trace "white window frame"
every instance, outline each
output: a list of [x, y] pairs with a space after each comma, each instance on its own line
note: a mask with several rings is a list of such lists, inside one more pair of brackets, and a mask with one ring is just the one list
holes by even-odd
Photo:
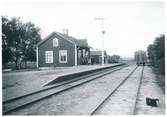
[[45, 51], [45, 63], [53, 63], [53, 51]]
[[[59, 63], [67, 63], [67, 50], [59, 50]], [[64, 61], [61, 60], [61, 56], [63, 55], [66, 56], [66, 60]]]
[[58, 44], [58, 40], [59, 39], [55, 38], [53, 40], [53, 47], [58, 47], [59, 43]]

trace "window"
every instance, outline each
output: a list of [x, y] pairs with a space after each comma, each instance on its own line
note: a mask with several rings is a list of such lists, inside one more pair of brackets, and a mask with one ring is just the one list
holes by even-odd
[[58, 40], [59, 39], [55, 38], [53, 40], [53, 47], [58, 47]]
[[59, 50], [59, 62], [62, 63], [67, 63], [67, 50]]
[[53, 51], [45, 51], [45, 63], [53, 63]]

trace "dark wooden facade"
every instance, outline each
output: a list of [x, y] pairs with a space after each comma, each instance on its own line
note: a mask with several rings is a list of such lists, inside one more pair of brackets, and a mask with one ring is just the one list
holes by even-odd
[[86, 39], [79, 40], [75, 38], [61, 33], [55, 32], [52, 33], [39, 43], [37, 45], [37, 67], [49, 67], [66, 66], [71, 66], [83, 64], [88, 64], [87, 58], [88, 60], [90, 57], [90, 52], [88, 44]]

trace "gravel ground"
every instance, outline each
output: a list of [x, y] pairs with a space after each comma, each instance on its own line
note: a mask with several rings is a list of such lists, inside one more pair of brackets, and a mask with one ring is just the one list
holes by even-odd
[[[142, 83], [138, 99], [136, 108], [137, 106], [136, 114], [141, 114], [141, 115], [145, 114], [154, 115], [160, 115], [165, 114], [165, 95], [162, 90], [158, 84], [156, 80], [156, 75], [152, 72], [151, 68], [146, 66], [144, 70], [144, 76], [142, 80]], [[145, 103], [146, 97], [157, 98], [159, 99], [159, 102], [158, 107], [153, 107], [146, 105], [146, 101]]]
[[[57, 95], [54, 95], [46, 99], [45, 99], [14, 112], [8, 114], [11, 115], [88, 115], [97, 107], [99, 103], [103, 101], [110, 93], [132, 70], [136, 66], [130, 66], [128, 67], [123, 69], [119, 71], [113, 72], [113, 73], [103, 77], [96, 80], [79, 86], [70, 90], [64, 92]], [[144, 75], [142, 81], [142, 83], [137, 100], [136, 110], [136, 114], [145, 115], [160, 115], [165, 114], [165, 95], [162, 90], [158, 84], [156, 79], [156, 75], [152, 72], [151, 68], [146, 66], [144, 69]], [[133, 110], [137, 88], [136, 86], [137, 86], [139, 82], [139, 78], [141, 71], [141, 66], [132, 76], [129, 80], [122, 85], [119, 90], [116, 91], [106, 102], [95, 114], [100, 115], [117, 114], [122, 115], [131, 114]], [[145, 100], [146, 97], [150, 97], [157, 98], [160, 100], [158, 106], [159, 107], [153, 107], [146, 105]]]
[[2, 80], [3, 92], [3, 100], [6, 100], [12, 97], [20, 96], [21, 95], [31, 92], [40, 88], [45, 84], [50, 81], [54, 79], [59, 75], [61, 75], [66, 74], [79, 72], [89, 70], [98, 68], [102, 67], [111, 66], [111, 64], [109, 65], [110, 64], [102, 66], [100, 65], [87, 65], [83, 66], [65, 67], [52, 69], [37, 71], [15, 72], [10, 72], [2, 73], [2, 77], [3, 81]]
[[113, 91], [116, 86], [136, 67], [134, 66], [130, 66], [128, 67], [123, 69], [119, 71], [113, 72], [113, 73], [103, 77], [96, 80], [79, 86], [70, 90], [64, 92], [57, 95], [54, 95], [49, 98], [45, 99], [21, 109], [15, 112], [9, 113], [12, 115], [87, 115], [91, 113], [96, 107], [98, 104], [104, 100], [105, 97], [109, 95], [111, 91]]
[[98, 110], [95, 114], [98, 115], [111, 115], [115, 114], [120, 115], [132, 115], [133, 113], [136, 100], [137, 93], [141, 76], [142, 68], [143, 67], [139, 67], [123, 85], [108, 99]]

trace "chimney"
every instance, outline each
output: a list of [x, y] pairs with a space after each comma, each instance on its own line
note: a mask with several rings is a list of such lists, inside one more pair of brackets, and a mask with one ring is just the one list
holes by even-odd
[[68, 29], [63, 29], [63, 33], [68, 36]]

